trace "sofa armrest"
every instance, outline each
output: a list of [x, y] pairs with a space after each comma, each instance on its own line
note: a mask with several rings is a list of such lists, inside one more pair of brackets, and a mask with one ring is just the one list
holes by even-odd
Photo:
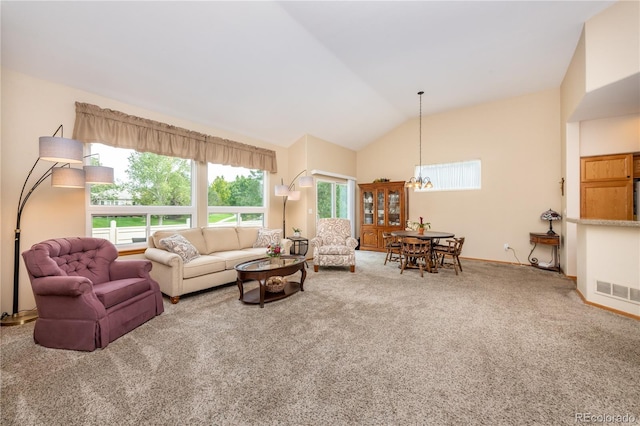
[[32, 281], [32, 288], [35, 295], [40, 296], [52, 296], [75, 297], [81, 296], [83, 294], [93, 292], [93, 284], [89, 279], [81, 276], [48, 276], [44, 277], [34, 278]]
[[171, 267], [183, 267], [183, 261], [181, 257], [177, 254], [169, 252], [163, 249], [153, 248], [147, 248], [144, 254], [147, 259]]
[[292, 247], [293, 243], [293, 241], [289, 239], [285, 238], [282, 238], [280, 244], [284, 251], [285, 256], [290, 254], [290, 248]]
[[149, 274], [158, 284], [162, 293], [172, 298], [172, 303], [177, 303], [177, 298], [185, 293], [184, 288], [184, 263], [181, 257], [177, 254], [169, 252], [163, 249], [149, 247], [145, 251], [145, 256], [152, 264], [152, 268]]
[[110, 277], [112, 280], [116, 280], [135, 277], [147, 278], [152, 267], [150, 260], [140, 259], [132, 259], [130, 260], [116, 260], [110, 264]]

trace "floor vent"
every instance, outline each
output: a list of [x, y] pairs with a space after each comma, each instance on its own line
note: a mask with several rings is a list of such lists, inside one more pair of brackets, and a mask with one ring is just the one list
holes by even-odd
[[623, 286], [618, 284], [614, 284], [607, 282], [596, 280], [596, 292], [605, 295], [619, 299], [636, 303], [640, 303], [640, 289]]

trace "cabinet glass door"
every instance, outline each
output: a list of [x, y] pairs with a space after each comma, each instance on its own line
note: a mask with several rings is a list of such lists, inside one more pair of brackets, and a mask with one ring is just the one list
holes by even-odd
[[398, 190], [393, 190], [388, 192], [388, 226], [400, 226], [400, 194]]
[[386, 225], [385, 224], [385, 193], [383, 190], [379, 190], [378, 192], [377, 190], [377, 225], [382, 226]]
[[369, 191], [365, 191], [363, 195], [363, 201], [364, 223], [366, 225], [370, 225], [374, 224], [374, 201], [373, 192]]

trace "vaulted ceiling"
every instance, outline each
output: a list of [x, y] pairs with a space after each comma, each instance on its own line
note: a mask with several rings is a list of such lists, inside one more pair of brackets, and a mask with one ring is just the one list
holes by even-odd
[[1, 2], [3, 67], [166, 114], [268, 141], [286, 147], [307, 133], [356, 151], [406, 120], [418, 115], [418, 91], [423, 89], [423, 115], [558, 87], [567, 69], [585, 21], [615, 1], [410, 1], [174, 2]]

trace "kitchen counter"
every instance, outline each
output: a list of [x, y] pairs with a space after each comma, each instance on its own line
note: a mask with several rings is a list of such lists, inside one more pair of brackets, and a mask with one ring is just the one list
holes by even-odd
[[636, 220], [635, 221], [621, 220], [615, 220], [593, 219], [585, 219], [567, 218], [566, 221], [572, 223], [583, 225], [605, 226], [628, 227], [633, 227], [640, 228], [640, 221]]
[[593, 219], [580, 219], [566, 218], [567, 222], [577, 224], [577, 288], [587, 301], [617, 311], [629, 314], [635, 317], [640, 317], [640, 221], [605, 220]]

